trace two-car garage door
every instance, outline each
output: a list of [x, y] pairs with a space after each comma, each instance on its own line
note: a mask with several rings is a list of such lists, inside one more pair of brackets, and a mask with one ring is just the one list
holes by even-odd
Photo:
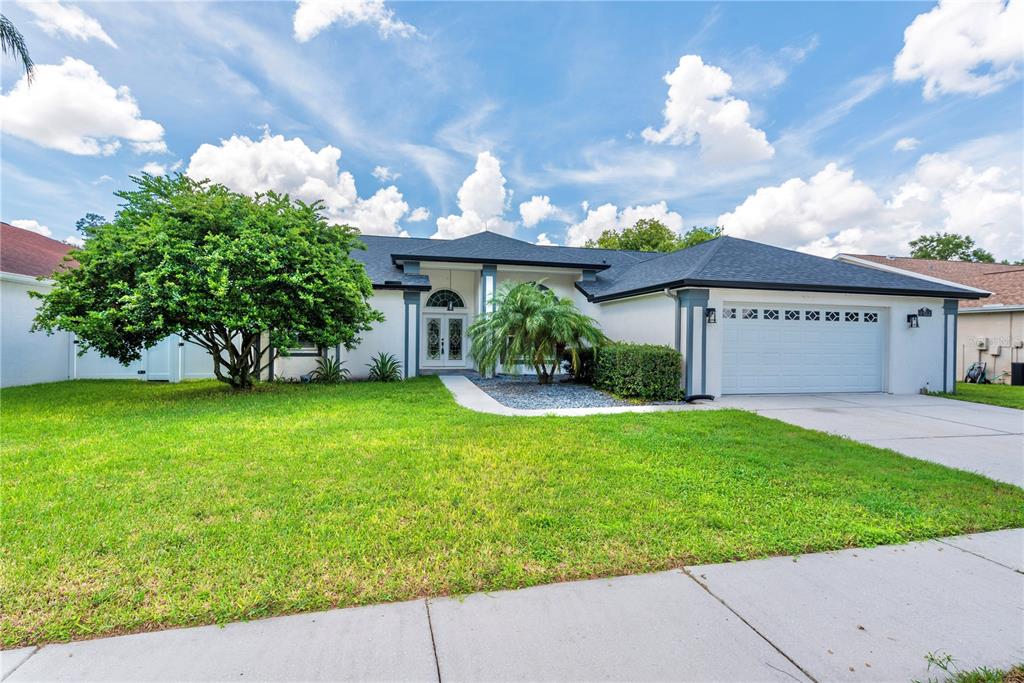
[[829, 306], [798, 306], [791, 304], [726, 303], [720, 317], [723, 335], [722, 394], [771, 393], [883, 392], [886, 355], [884, 309]]

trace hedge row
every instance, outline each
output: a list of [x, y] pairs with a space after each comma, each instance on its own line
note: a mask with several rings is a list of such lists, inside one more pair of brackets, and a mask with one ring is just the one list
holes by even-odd
[[620, 396], [650, 400], [669, 400], [678, 398], [682, 393], [680, 389], [681, 357], [680, 353], [667, 346], [645, 344], [615, 343], [597, 349], [594, 373], [594, 386]]

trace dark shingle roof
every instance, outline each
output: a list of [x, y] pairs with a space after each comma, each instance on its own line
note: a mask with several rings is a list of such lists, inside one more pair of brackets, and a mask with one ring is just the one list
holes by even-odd
[[957, 298], [979, 298], [979, 293], [917, 278], [730, 237], [723, 237], [683, 250], [667, 254], [572, 247], [540, 246], [494, 233], [485, 232], [454, 240], [365, 236], [361, 238], [369, 249], [352, 254], [364, 263], [376, 288], [429, 289], [429, 279], [423, 275], [406, 275], [398, 263], [405, 261], [428, 261], [535, 265], [545, 267], [566, 267], [597, 270], [596, 279], [576, 282], [576, 287], [592, 301], [606, 301], [659, 290], [668, 287], [713, 287], [882, 294], [897, 294]]
[[430, 290], [429, 277], [423, 275], [413, 275], [404, 273], [401, 267], [392, 262], [391, 253], [421, 244], [429, 244], [435, 241], [423, 238], [410, 238], [362, 235], [360, 239], [366, 246], [367, 250], [356, 250], [352, 252], [352, 257], [362, 262], [375, 288], [416, 289]]
[[610, 250], [541, 246], [492, 232], [482, 232], [454, 240], [417, 240], [418, 245], [412, 245], [393, 255], [395, 261], [411, 260], [453, 262], [483, 262], [499, 264], [543, 265], [549, 267], [569, 267], [600, 270], [627, 259], [635, 263], [637, 259], [626, 252]]
[[883, 294], [898, 294], [958, 298], [979, 298], [979, 293], [912, 277], [793, 251], [746, 240], [726, 236], [680, 251], [666, 254], [627, 269], [615, 268], [599, 273], [595, 281], [577, 283], [577, 287], [593, 301], [609, 300], [671, 287], [691, 286]]

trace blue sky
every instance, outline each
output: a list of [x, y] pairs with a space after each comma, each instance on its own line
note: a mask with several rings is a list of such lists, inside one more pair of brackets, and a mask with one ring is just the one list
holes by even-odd
[[1024, 147], [1021, 69], [1022, 0], [962, 6], [921, 3], [389, 3], [355, 0], [351, 2], [97, 3], [5, 3], [4, 12], [23, 31], [40, 72], [30, 88], [8, 59], [2, 69], [2, 219], [65, 239], [86, 211], [112, 215], [130, 173], [182, 170], [249, 192], [270, 188], [327, 201], [331, 217], [373, 233], [452, 237], [487, 228], [540, 243], [576, 243], [644, 216], [659, 217], [675, 229], [720, 222], [729, 234], [830, 256], [837, 251], [897, 253], [916, 235], [942, 229], [969, 233], [999, 257], [1022, 258], [1021, 151]]

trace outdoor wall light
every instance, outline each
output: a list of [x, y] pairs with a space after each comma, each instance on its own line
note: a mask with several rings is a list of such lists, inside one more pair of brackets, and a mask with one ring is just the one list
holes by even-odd
[[917, 313], [919, 317], [932, 317], [932, 312], [930, 308], [925, 307], [920, 309], [919, 309]]
[[716, 323], [716, 308], [707, 308], [705, 312], [706, 321], [708, 324], [712, 324]]
[[919, 319], [917, 314], [907, 314], [907, 322], [909, 328], [919, 328]]

